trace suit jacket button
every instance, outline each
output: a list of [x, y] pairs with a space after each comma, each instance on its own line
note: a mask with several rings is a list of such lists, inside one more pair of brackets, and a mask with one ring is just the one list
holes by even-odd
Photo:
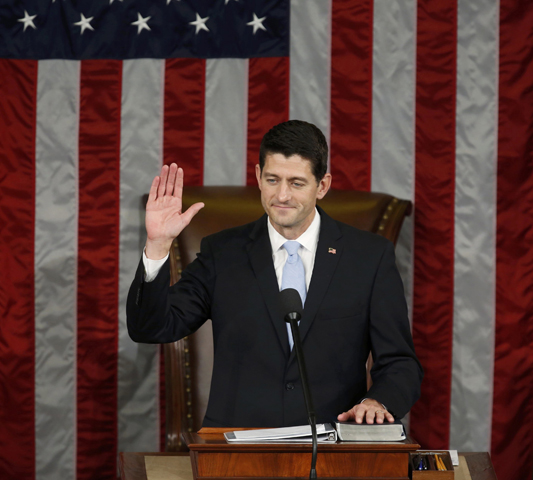
[[293, 383], [291, 382], [290, 382], [286, 384], [286, 390], [293, 390], [295, 387]]

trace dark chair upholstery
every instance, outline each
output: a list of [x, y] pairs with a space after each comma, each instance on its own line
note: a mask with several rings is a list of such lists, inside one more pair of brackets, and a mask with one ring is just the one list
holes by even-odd
[[[188, 451], [181, 432], [199, 430], [207, 407], [213, 360], [213, 351], [211, 321], [207, 321], [196, 333], [177, 342], [165, 345], [166, 429], [166, 451]], [[193, 260], [199, 250], [201, 239], [205, 236], [223, 229], [241, 225], [256, 220], [264, 213], [260, 200], [259, 190], [254, 187], [187, 187], [184, 192], [184, 208], [196, 202], [203, 201], [205, 206], [173, 244], [171, 251], [171, 283], [176, 282], [180, 277], [181, 270]], [[318, 203], [332, 218], [365, 230], [377, 233], [396, 243], [404, 217], [411, 214], [411, 202], [380, 193], [332, 190]]]

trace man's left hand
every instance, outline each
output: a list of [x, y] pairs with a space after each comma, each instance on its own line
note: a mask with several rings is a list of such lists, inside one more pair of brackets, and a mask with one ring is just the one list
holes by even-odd
[[386, 420], [389, 422], [394, 422], [394, 417], [384, 408], [382, 404], [371, 398], [367, 398], [364, 402], [355, 406], [346, 412], [342, 413], [338, 417], [338, 421], [354, 421], [359, 424], [363, 423], [363, 419], [366, 419], [366, 423], [371, 424], [375, 423], [382, 424]]

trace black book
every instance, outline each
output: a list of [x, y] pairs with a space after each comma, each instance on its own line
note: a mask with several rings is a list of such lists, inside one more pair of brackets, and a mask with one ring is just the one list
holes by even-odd
[[345, 441], [372, 442], [394, 442], [401, 441], [406, 439], [405, 429], [401, 421], [397, 420], [392, 423], [386, 421], [382, 424], [373, 424], [363, 423], [359, 424], [355, 422], [336, 422], [336, 428], [340, 440]]

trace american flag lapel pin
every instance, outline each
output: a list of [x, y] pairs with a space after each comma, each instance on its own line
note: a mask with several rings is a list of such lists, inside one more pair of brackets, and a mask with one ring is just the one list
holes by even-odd
[[328, 253], [332, 254], [336, 254], [336, 249], [329, 247], [328, 249]]

